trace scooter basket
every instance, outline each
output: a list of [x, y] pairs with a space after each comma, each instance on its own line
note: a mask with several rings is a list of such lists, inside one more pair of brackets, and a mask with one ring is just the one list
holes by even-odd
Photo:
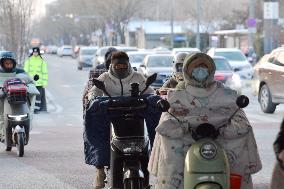
[[10, 79], [6, 81], [5, 81], [3, 89], [7, 96], [7, 99], [10, 104], [19, 104], [26, 103], [27, 101], [27, 87], [25, 83], [21, 80], [17, 78], [13, 78], [15, 79]]

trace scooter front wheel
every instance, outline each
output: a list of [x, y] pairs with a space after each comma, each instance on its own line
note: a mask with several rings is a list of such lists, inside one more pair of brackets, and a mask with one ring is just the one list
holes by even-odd
[[17, 145], [16, 143], [17, 149], [17, 153], [19, 157], [23, 157], [24, 153], [24, 133], [18, 133], [17, 136]]
[[139, 178], [132, 178], [134, 179], [129, 179], [125, 180], [124, 187], [124, 189], [144, 189], [143, 179]]

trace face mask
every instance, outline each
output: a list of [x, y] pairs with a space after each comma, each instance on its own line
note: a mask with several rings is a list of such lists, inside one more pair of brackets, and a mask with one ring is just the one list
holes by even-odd
[[208, 70], [207, 68], [199, 67], [195, 68], [194, 68], [192, 72], [192, 77], [196, 80], [200, 82], [205, 81], [209, 75]]
[[119, 79], [123, 79], [127, 77], [129, 75], [128, 64], [115, 64], [114, 66], [113, 64], [113, 69], [112, 69], [114, 76], [118, 78]]

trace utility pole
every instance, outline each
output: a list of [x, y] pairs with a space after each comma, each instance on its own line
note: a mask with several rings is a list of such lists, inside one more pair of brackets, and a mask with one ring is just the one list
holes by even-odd
[[200, 48], [200, 29], [199, 31], [200, 25], [200, 0], [196, 0], [196, 11], [197, 21], [196, 36], [196, 46], [199, 50]]
[[264, 9], [263, 7], [264, 13], [263, 12], [264, 18], [264, 52], [265, 54], [270, 53], [273, 49], [277, 47], [277, 39], [276, 30], [278, 26], [279, 12], [279, 4], [278, 0], [264, 0]]
[[174, 48], [174, 0], [171, 0], [171, 24], [170, 22], [171, 26], [171, 48]]
[[249, 18], [247, 22], [248, 30], [248, 49], [251, 48], [255, 49], [254, 48], [254, 35], [256, 28], [255, 10], [255, 8], [254, 10], [255, 0], [249, 0]]

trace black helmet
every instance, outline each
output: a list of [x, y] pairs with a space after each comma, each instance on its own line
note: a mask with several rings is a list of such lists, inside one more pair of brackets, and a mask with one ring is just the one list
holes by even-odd
[[109, 47], [106, 52], [105, 55], [105, 60], [106, 68], [109, 69], [109, 66], [111, 62], [111, 59], [112, 53], [118, 51], [117, 49], [113, 47]]
[[[14, 69], [15, 69], [16, 65], [16, 60], [13, 53], [9, 51], [2, 53], [1, 56], [0, 61], [0, 65], [3, 70], [3, 71], [10, 72]], [[6, 70], [6, 69], [3, 65], [4, 60], [5, 60], [8, 59], [12, 60], [13, 64], [13, 69], [11, 70]]]

